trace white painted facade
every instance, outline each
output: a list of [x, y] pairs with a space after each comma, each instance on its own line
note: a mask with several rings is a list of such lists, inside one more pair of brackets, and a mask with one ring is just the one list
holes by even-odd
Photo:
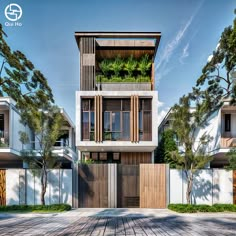
[[[155, 121], [154, 117], [157, 117], [158, 110], [157, 106], [158, 102], [158, 95], [157, 91], [137, 91], [133, 92], [127, 91], [77, 91], [76, 94], [76, 145], [79, 151], [91, 151], [102, 152], [106, 151], [119, 152], [153, 152], [156, 147], [158, 143], [158, 127]], [[148, 98], [152, 98], [152, 141], [141, 141], [137, 142], [125, 141], [103, 141], [102, 143], [98, 143], [94, 141], [83, 141], [81, 137], [81, 98], [92, 97], [96, 95], [100, 95], [106, 98], [125, 98], [135, 94], [143, 98], [147, 97]]]

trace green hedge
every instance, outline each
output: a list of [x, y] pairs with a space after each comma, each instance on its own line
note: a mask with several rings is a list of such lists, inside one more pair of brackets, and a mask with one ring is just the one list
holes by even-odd
[[46, 211], [44, 212], [56, 211], [58, 212], [67, 211], [71, 210], [71, 206], [68, 204], [54, 204], [50, 205], [16, 205], [0, 206], [0, 212], [15, 211], [26, 211], [30, 212], [39, 211]]
[[198, 205], [180, 204], [169, 204], [168, 207], [168, 209], [181, 213], [188, 213], [205, 212], [236, 212], [236, 205], [230, 204], [215, 204], [211, 206], [209, 205]]

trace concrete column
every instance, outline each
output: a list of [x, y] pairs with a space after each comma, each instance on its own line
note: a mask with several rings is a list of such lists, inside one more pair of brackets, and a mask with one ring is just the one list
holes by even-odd
[[151, 156], [151, 163], [154, 164], [155, 163], [154, 152], [155, 151], [152, 151]]
[[72, 175], [72, 206], [73, 208], [77, 208], [79, 207], [78, 194], [79, 194], [78, 191], [78, 164], [76, 163], [73, 164]]
[[117, 164], [108, 164], [108, 208], [116, 208], [117, 206]]

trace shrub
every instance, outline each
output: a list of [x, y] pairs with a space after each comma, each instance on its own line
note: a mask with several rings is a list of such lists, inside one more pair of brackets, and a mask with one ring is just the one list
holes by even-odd
[[0, 206], [0, 212], [15, 211], [49, 211], [59, 211], [59, 212], [63, 211], [67, 211], [71, 210], [71, 206], [68, 204], [53, 204], [51, 205], [16, 205]]
[[146, 76], [151, 67], [152, 63], [153, 62], [149, 59], [149, 55], [147, 54], [145, 54], [140, 60], [138, 64], [138, 69], [140, 72], [142, 76]]
[[226, 212], [224, 211], [231, 212], [236, 212], [236, 205], [230, 204], [215, 204], [211, 206], [209, 205], [198, 205], [180, 204], [169, 204], [168, 207], [168, 209], [181, 213], [187, 213], [204, 212]]
[[137, 79], [138, 82], [150, 82], [151, 80], [152, 79], [148, 76], [138, 76]]
[[132, 77], [133, 74], [136, 69], [137, 65], [137, 63], [138, 63], [136, 59], [135, 60], [133, 55], [132, 55], [125, 61], [124, 66], [124, 70], [128, 72], [129, 77]]
[[126, 81], [128, 83], [132, 82], [136, 82], [136, 81], [135, 77], [125, 76], [125, 78], [123, 80], [124, 84]]
[[110, 82], [122, 82], [122, 78], [120, 77], [114, 76], [113, 75], [109, 81]]

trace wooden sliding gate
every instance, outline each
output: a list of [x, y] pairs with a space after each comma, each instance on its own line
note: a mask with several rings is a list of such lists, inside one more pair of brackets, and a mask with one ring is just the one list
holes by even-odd
[[79, 185], [78, 192], [79, 207], [87, 207], [104, 208], [108, 207], [129, 208], [129, 207], [136, 208], [140, 207], [143, 208], [166, 208], [167, 204], [167, 189], [166, 184], [167, 182], [166, 165], [158, 164], [123, 165], [123, 164], [91, 164], [87, 165], [79, 165], [78, 172], [78, 181]]
[[79, 207], [84, 208], [107, 208], [108, 206], [108, 165], [106, 164], [92, 164], [88, 165], [84, 164], [85, 165], [79, 165], [78, 170], [78, 193]]
[[0, 170], [0, 206], [2, 206], [6, 205], [6, 170]]

